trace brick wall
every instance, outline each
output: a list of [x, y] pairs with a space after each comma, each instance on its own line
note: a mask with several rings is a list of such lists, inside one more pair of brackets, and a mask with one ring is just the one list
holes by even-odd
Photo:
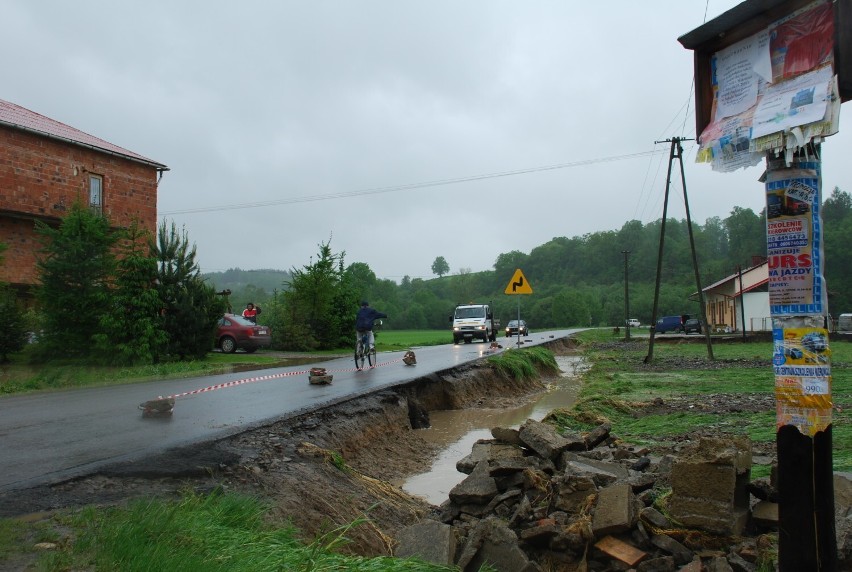
[[76, 200], [89, 204], [89, 174], [101, 175], [103, 182], [103, 210], [113, 226], [126, 226], [134, 219], [152, 233], [156, 233], [157, 170], [153, 167], [87, 148], [0, 126], [0, 241], [9, 246], [4, 255], [5, 262], [0, 268], [0, 281], [16, 284], [32, 284], [36, 283], [35, 264], [35, 250], [40, 248], [34, 232], [34, 220], [56, 221], [62, 217]]

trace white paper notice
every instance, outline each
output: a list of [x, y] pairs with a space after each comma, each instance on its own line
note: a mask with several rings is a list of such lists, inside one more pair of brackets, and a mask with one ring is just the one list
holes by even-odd
[[716, 119], [737, 115], [750, 108], [757, 102], [759, 77], [771, 82], [771, 63], [768, 32], [764, 31], [732, 45], [716, 53], [716, 69], [718, 86]]
[[762, 98], [755, 111], [752, 133], [752, 139], [791, 128], [821, 121], [825, 118], [829, 93], [829, 84], [833, 75], [829, 65], [818, 70], [804, 74], [796, 78], [769, 86]]

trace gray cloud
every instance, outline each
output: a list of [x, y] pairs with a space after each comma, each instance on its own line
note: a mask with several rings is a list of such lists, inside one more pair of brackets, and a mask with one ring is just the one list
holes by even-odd
[[[617, 229], [630, 218], [648, 222], [661, 217], [668, 147], [653, 142], [675, 135], [695, 137], [691, 98], [692, 56], [675, 39], [703, 23], [705, 3], [653, 1], [600, 4], [551, 1], [394, 2], [387, 0], [348, 2], [121, 2], [0, 0], [5, 23], [0, 49], [7, 57], [1, 97], [169, 165], [160, 187], [160, 213], [223, 207], [205, 212], [165, 215], [186, 228], [196, 245], [203, 270], [301, 267], [329, 237], [334, 251], [347, 251], [347, 262], [366, 262], [381, 278], [431, 277], [430, 263], [441, 254], [452, 269], [488, 270], [501, 252], [529, 250], [553, 237]], [[686, 171], [693, 221], [726, 216], [734, 206], [763, 209], [762, 167], [722, 175], [694, 162], [694, 150], [688, 145]], [[850, 189], [850, 167], [840, 157], [850, 140], [843, 130], [848, 111], [843, 112], [841, 132], [824, 144], [824, 187]], [[573, 167], [373, 194], [358, 191], [583, 162]], [[731, 0], [709, 0], [708, 19], [738, 4]], [[685, 216], [677, 187], [670, 206], [669, 216]], [[660, 153], [615, 161], [600, 160], [656, 150]], [[252, 203], [266, 204], [256, 208], [227, 208]], [[328, 200], [302, 200], [336, 194]]]

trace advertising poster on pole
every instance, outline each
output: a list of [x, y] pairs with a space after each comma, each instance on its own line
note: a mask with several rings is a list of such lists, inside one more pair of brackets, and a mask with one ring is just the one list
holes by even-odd
[[787, 425], [796, 426], [801, 433], [812, 437], [819, 431], [823, 431], [831, 424], [832, 410], [830, 358], [830, 350], [828, 342], [828, 331], [822, 327], [779, 327], [773, 331], [774, 345], [773, 365], [775, 374], [776, 418], [777, 428]]
[[769, 169], [766, 181], [767, 253], [769, 265], [769, 281], [770, 311], [773, 316], [819, 315], [825, 312], [825, 290], [823, 280], [822, 233], [819, 213], [820, 205], [818, 162], [800, 162], [792, 168]]

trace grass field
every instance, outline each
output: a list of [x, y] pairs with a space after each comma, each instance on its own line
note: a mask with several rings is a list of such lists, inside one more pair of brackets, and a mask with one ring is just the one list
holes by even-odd
[[[707, 357], [707, 347], [702, 343], [655, 343], [654, 361], [662, 364], [673, 363], [657, 369], [643, 368], [643, 360], [649, 347], [641, 338], [628, 345], [614, 343], [612, 333], [596, 330], [578, 335], [583, 353], [595, 364], [585, 376], [579, 402], [570, 414], [557, 416], [561, 424], [578, 428], [586, 428], [602, 419], [612, 422], [612, 432], [629, 442], [644, 443], [651, 435], [656, 442], [706, 428], [714, 428], [720, 432], [748, 434], [754, 442], [775, 442], [774, 375], [770, 364], [773, 350], [772, 342], [743, 342], [713, 343], [714, 360], [727, 365], [718, 368]], [[832, 430], [834, 470], [852, 471], [852, 343], [832, 341], [832, 394], [834, 405]], [[772, 405], [762, 412], [729, 412], [718, 414], [690, 411], [664, 415], [636, 415], [637, 404], [650, 401], [657, 397], [667, 400], [674, 398], [691, 399], [697, 403], [711, 395], [727, 395], [746, 400], [753, 396], [761, 396]], [[691, 367], [677, 367], [686, 359]]]

